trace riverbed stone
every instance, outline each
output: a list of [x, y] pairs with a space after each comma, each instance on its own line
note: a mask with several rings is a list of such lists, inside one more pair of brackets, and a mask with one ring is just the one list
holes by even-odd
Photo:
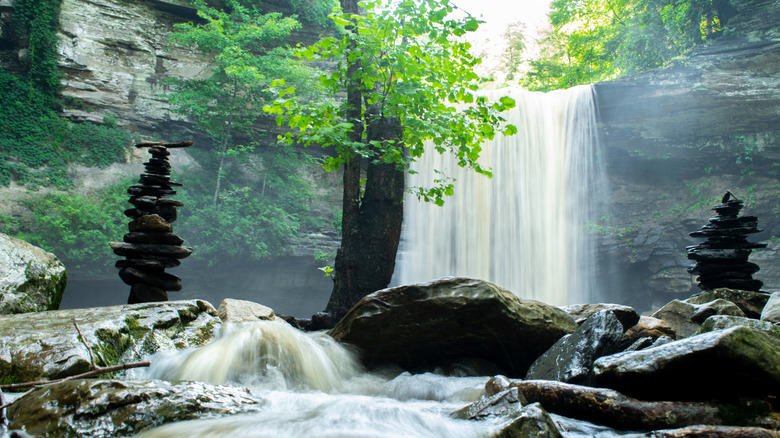
[[217, 310], [220, 319], [224, 322], [231, 322], [235, 323], [244, 322], [249, 322], [261, 320], [273, 320], [277, 318], [274, 311], [270, 308], [254, 302], [235, 299], [227, 298], [222, 301]]
[[605, 303], [597, 303], [595, 304], [579, 304], [564, 306], [560, 308], [569, 313], [578, 325], [582, 324], [592, 315], [605, 310], [611, 311], [615, 317], [619, 320], [624, 328], [624, 332], [635, 325], [639, 322], [640, 316], [634, 308], [629, 306], [617, 304]]
[[626, 331], [625, 335], [630, 342], [634, 342], [639, 339], [647, 337], [654, 339], [666, 336], [667, 337], [676, 338], [676, 333], [669, 323], [661, 319], [648, 316], [642, 316], [637, 324]]
[[522, 408], [515, 419], [510, 423], [491, 435], [491, 438], [518, 438], [532, 437], [561, 438], [562, 436], [558, 428], [552, 418], [539, 403], [532, 403]]
[[358, 348], [367, 365], [396, 364], [410, 369], [461, 357], [476, 357], [494, 362], [510, 376], [524, 376], [533, 361], [563, 336], [578, 328], [573, 319], [561, 309], [537, 301], [521, 299], [505, 289], [485, 281], [467, 278], [446, 277], [432, 282], [396, 287], [375, 292], [363, 298], [329, 333], [334, 338]]
[[261, 409], [264, 401], [242, 388], [210, 385], [206, 383], [190, 381], [172, 383], [156, 380], [117, 380], [97, 379], [83, 380], [75, 379], [36, 389], [17, 400], [7, 411], [11, 428], [22, 429], [35, 436], [63, 436], [118, 437], [133, 436], [142, 431], [168, 423], [252, 412]]
[[35, 312], [58, 309], [67, 283], [67, 275], [65, 266], [61, 263], [55, 255], [19, 239], [0, 233], [0, 315], [30, 312]]
[[603, 310], [592, 315], [572, 333], [561, 338], [532, 364], [525, 378], [537, 380], [553, 380], [570, 383], [586, 384], [590, 381], [593, 362], [600, 357], [613, 354], [621, 350], [620, 346], [623, 339], [623, 326], [611, 310]]
[[774, 323], [780, 323], [780, 292], [774, 292], [770, 297], [767, 302], [761, 313], [760, 317], [761, 321], [764, 321]]
[[598, 359], [594, 364], [595, 383], [641, 399], [687, 400], [716, 399], [733, 399], [741, 397], [774, 395], [780, 393], [780, 336], [742, 326], [700, 334], [644, 350], [619, 353]]
[[15, 383], [60, 378], [82, 373], [91, 370], [90, 355], [73, 322], [77, 324], [91, 350], [97, 366], [110, 366], [139, 361], [158, 351], [197, 347], [212, 339], [214, 329], [222, 324], [211, 304], [201, 300], [192, 300], [53, 311], [16, 315], [0, 316], [0, 376], [4, 376], [3, 383]]
[[705, 320], [698, 333], [703, 333], [731, 328], [734, 327], [745, 326], [756, 330], [779, 334], [780, 336], [780, 324], [776, 325], [770, 322], [744, 317], [725, 315], [713, 315]]
[[737, 316], [745, 316], [741, 309], [733, 303], [727, 300], [718, 298], [712, 301], [699, 304], [693, 304], [686, 301], [674, 300], [668, 303], [651, 316], [662, 319], [668, 323], [674, 329], [678, 339], [690, 336], [698, 332], [702, 322], [708, 317], [717, 314], [723, 314]]
[[692, 296], [684, 301], [694, 305], [707, 303], [719, 299], [723, 299], [732, 302], [742, 310], [747, 317], [752, 318], [759, 318], [763, 309], [766, 304], [769, 297], [767, 293], [724, 288], [711, 290], [702, 292]]

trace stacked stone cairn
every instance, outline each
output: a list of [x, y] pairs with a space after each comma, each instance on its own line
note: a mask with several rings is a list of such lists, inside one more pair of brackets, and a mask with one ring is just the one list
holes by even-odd
[[712, 208], [718, 216], [712, 219], [699, 231], [688, 233], [691, 237], [706, 238], [706, 241], [696, 245], [687, 247], [688, 258], [697, 262], [687, 269], [692, 274], [697, 275], [698, 287], [703, 290], [710, 290], [718, 288], [727, 288], [750, 291], [759, 291], [763, 284], [761, 281], [753, 279], [751, 275], [759, 270], [759, 265], [747, 261], [753, 248], [765, 248], [767, 244], [747, 242], [746, 235], [761, 232], [757, 227], [758, 218], [753, 216], [737, 217], [743, 205], [743, 201], [739, 200], [727, 191], [720, 204]]
[[167, 291], [180, 291], [182, 287], [180, 277], [164, 272], [166, 268], [180, 266], [180, 260], [187, 257], [192, 253], [192, 248], [182, 247], [183, 240], [174, 234], [172, 224], [177, 218], [176, 208], [184, 204], [168, 197], [176, 194], [173, 188], [182, 185], [170, 181], [171, 166], [168, 160], [170, 153], [169, 148], [179, 148], [191, 146], [192, 142], [171, 143], [143, 142], [136, 145], [139, 149], [148, 147], [152, 157], [145, 165], [145, 172], [140, 175], [140, 184], [129, 187], [127, 191], [131, 196], [128, 202], [134, 206], [123, 213], [131, 219], [128, 227], [129, 231], [123, 238], [124, 242], [109, 242], [114, 253], [125, 258], [116, 262], [121, 280], [131, 286], [128, 303], [168, 301]]

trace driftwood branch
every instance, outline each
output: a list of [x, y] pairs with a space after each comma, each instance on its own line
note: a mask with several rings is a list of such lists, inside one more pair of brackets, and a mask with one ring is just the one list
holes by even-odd
[[[723, 412], [728, 412], [733, 405], [712, 403], [694, 402], [661, 401], [655, 402], [638, 400], [609, 389], [587, 387], [559, 382], [542, 380], [529, 380], [525, 381], [512, 381], [511, 386], [516, 386], [530, 403], [539, 402], [547, 411], [568, 417], [587, 421], [619, 429], [629, 430], [643, 429], [648, 430], [684, 427], [697, 424], [728, 425], [730, 421], [724, 417]], [[761, 407], [754, 407], [758, 412]]]
[[97, 368], [91, 371], [76, 375], [54, 380], [49, 380], [0, 385], [0, 390], [4, 390], [25, 388], [37, 386], [43, 386], [69, 380], [94, 377], [102, 374], [134, 368], [145, 367], [149, 367], [152, 363], [149, 361], [145, 361], [141, 362], [136, 362], [107, 367]]
[[86, 340], [83, 335], [77, 323], [74, 318], [73, 323], [78, 333], [80, 339], [87, 349], [88, 353], [89, 353], [90, 361], [92, 368], [94, 369], [98, 368], [96, 365], [91, 347], [87, 344]]

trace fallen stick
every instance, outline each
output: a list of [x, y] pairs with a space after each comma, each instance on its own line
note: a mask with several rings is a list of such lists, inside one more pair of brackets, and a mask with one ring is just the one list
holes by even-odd
[[59, 379], [19, 383], [13, 384], [0, 385], [0, 390], [4, 390], [26, 388], [36, 386], [43, 386], [74, 379], [87, 378], [111, 372], [134, 368], [145, 367], [149, 367], [152, 363], [149, 361], [145, 361], [141, 362], [136, 362], [101, 368], [97, 368], [88, 372]]

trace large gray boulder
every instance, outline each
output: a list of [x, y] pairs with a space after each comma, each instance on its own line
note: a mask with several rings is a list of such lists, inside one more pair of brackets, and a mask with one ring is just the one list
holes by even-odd
[[138, 361], [160, 350], [173, 350], [199, 346], [212, 339], [214, 328], [221, 325], [215, 309], [209, 303], [199, 300], [192, 300], [55, 311], [16, 315], [0, 316], [0, 376], [4, 376], [6, 383], [16, 383], [67, 377], [89, 371], [92, 367], [89, 351], [79, 337], [74, 321], [92, 351], [97, 366], [110, 366]]
[[156, 380], [71, 380], [36, 389], [16, 401], [7, 411], [11, 429], [23, 429], [34, 436], [77, 437], [113, 437], [134, 436], [138, 433], [154, 427], [173, 422], [237, 414], [259, 410], [263, 404], [262, 400], [252, 395], [245, 389], [234, 387], [216, 386], [201, 382], [182, 382], [172, 383]]
[[494, 362], [509, 375], [524, 376], [533, 361], [563, 336], [574, 331], [578, 326], [567, 313], [555, 307], [537, 301], [520, 299], [510, 292], [491, 283], [480, 280], [448, 277], [427, 283], [403, 286], [378, 291], [363, 298], [329, 333], [336, 339], [356, 346], [369, 366], [392, 363], [407, 368], [414, 369], [462, 357], [476, 357]]
[[715, 315], [727, 315], [745, 317], [744, 312], [735, 304], [730, 301], [720, 298], [711, 301], [699, 304], [693, 304], [687, 301], [674, 300], [668, 303], [652, 315], [653, 317], [664, 320], [674, 329], [678, 339], [694, 335], [700, 328], [702, 323], [709, 317]]
[[712, 290], [704, 291], [694, 295], [684, 301], [696, 305], [708, 303], [720, 299], [729, 301], [733, 303], [742, 310], [747, 317], [752, 318], [758, 318], [766, 304], [769, 297], [767, 293], [724, 288], [720, 288]]
[[595, 382], [601, 386], [614, 389], [641, 399], [671, 400], [734, 399], [741, 397], [774, 395], [780, 393], [780, 336], [746, 327], [735, 327], [728, 329], [705, 333], [644, 350], [619, 353], [598, 359], [594, 364]]
[[52, 254], [19, 239], [0, 233], [0, 315], [8, 314], [54, 310], [58, 309], [67, 283], [66, 267]]
[[530, 380], [553, 380], [570, 383], [583, 384], [589, 383], [593, 362], [600, 357], [610, 355], [620, 351], [621, 342], [623, 338], [623, 325], [611, 310], [603, 310], [592, 315], [572, 333], [563, 337], [533, 363], [525, 377]]

